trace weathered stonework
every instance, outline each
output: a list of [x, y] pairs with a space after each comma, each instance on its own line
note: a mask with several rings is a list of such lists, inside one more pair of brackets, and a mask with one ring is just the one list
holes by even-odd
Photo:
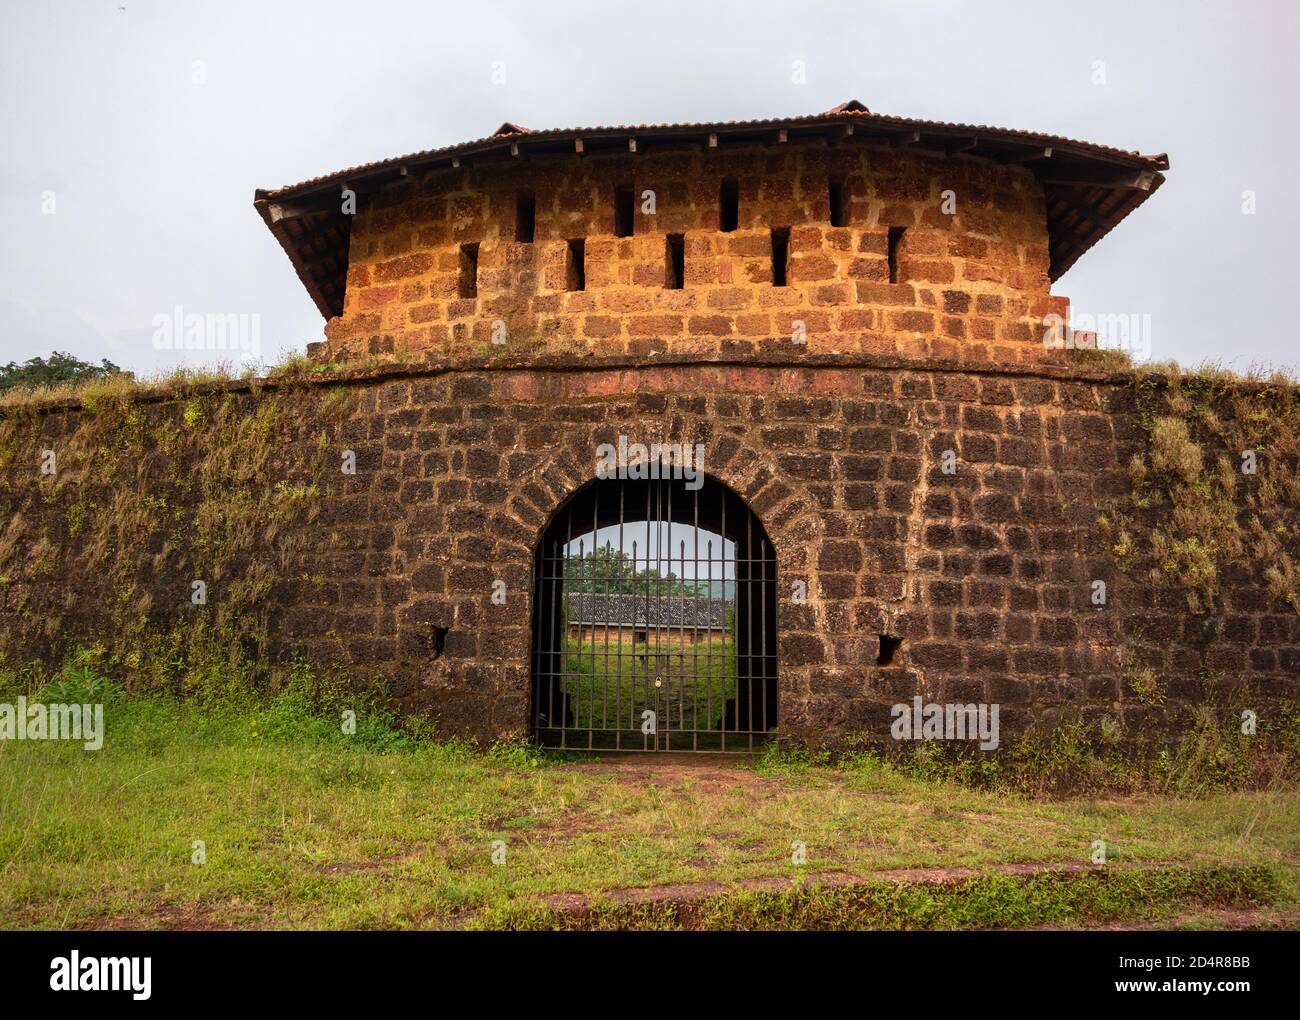
[[[1212, 611], [1192, 614], [1179, 586], [1149, 581], [1150, 557], [1122, 565], [1098, 523], [1099, 509], [1130, 491], [1129, 461], [1151, 456], [1144, 420], [1166, 404], [1163, 388], [1137, 387], [1133, 378], [1047, 369], [975, 369], [874, 359], [795, 356], [759, 362], [525, 360], [386, 370], [342, 382], [202, 394], [135, 404], [132, 431], [111, 438], [115, 481], [84, 491], [73, 456], [57, 480], [40, 476], [41, 450], [79, 450], [99, 410], [73, 407], [3, 416], [5, 544], [0, 549], [0, 650], [9, 661], [56, 658], [75, 646], [100, 640], [129, 663], [129, 634], [162, 633], [192, 615], [259, 613], [265, 628], [264, 662], [285, 664], [295, 655], [382, 679], [397, 705], [441, 719], [444, 731], [494, 738], [527, 733], [531, 605], [535, 544], [556, 509], [594, 476], [596, 446], [624, 435], [704, 445], [706, 471], [739, 493], [760, 518], [778, 551], [780, 732], [814, 746], [887, 737], [890, 704], [909, 699], [999, 703], [1004, 736], [1048, 730], [1063, 718], [1107, 719], [1130, 739], [1184, 723], [1215, 677], [1249, 708], [1300, 697], [1300, 614], [1266, 590], [1262, 563], [1231, 563]], [[206, 440], [203, 425], [229, 400], [231, 422], [254, 422], [259, 407], [287, 395], [295, 401], [247, 482], [257, 492], [305, 482], [304, 463], [320, 462], [318, 514], [275, 535], [260, 531], [210, 588], [207, 608], [188, 605], [191, 577], [212, 577], [209, 546], [185, 547], [201, 497], [185, 483]], [[89, 497], [129, 558], [142, 627], [114, 614], [120, 583], [93, 567], [91, 543], [70, 532], [73, 506]], [[115, 492], [138, 483], [170, 509], [143, 523], [111, 517]], [[1143, 697], [1125, 679], [1133, 663], [1153, 670], [1161, 696]], [[880, 634], [903, 638], [892, 666], [876, 665]], [[1135, 535], [1169, 514], [1158, 503], [1134, 516]], [[1276, 521], [1295, 551], [1296, 509], [1283, 506]], [[270, 588], [257, 597], [244, 582], [270, 571]], [[357, 454], [354, 476], [336, 468], [346, 449]], [[1090, 600], [1097, 579], [1109, 585], [1104, 607]], [[793, 580], [807, 581], [807, 603], [791, 599]], [[498, 578], [508, 586], [506, 605], [489, 597]], [[166, 450], [170, 435], [189, 432], [189, 445]], [[955, 452], [955, 474], [941, 467], [948, 450]], [[1207, 462], [1222, 452], [1205, 436]]]
[[[1043, 359], [1044, 316], [1068, 317], [1068, 301], [1049, 295], [1047, 233], [1043, 191], [1029, 169], [975, 158], [873, 147], [836, 147], [821, 142], [707, 151], [562, 157], [443, 170], [385, 185], [358, 212], [352, 226], [345, 311], [327, 327], [329, 358], [389, 352], [491, 353], [494, 341], [509, 349], [612, 353], [737, 353], [801, 341], [813, 353], [861, 351], [1010, 362]], [[773, 287], [771, 231], [789, 229], [788, 283]], [[684, 277], [678, 290], [665, 287], [667, 236], [684, 239]], [[478, 244], [477, 296], [460, 298], [461, 245]], [[634, 235], [615, 236], [615, 191], [631, 188]], [[571, 290], [568, 239], [585, 240], [585, 290]], [[720, 193], [726, 180], [736, 183], [738, 218], [733, 231], [720, 229]], [[516, 241], [519, 193], [535, 202], [534, 240]], [[831, 181], [841, 186], [843, 226], [831, 226]], [[890, 272], [890, 228], [897, 238]]]
[[[169, 687], [201, 650], [268, 674], [300, 657], [379, 682], [394, 705], [439, 719], [443, 731], [493, 739], [528, 733], [536, 548], [556, 513], [596, 476], [599, 445], [628, 441], [702, 446], [705, 471], [747, 503], [776, 549], [778, 733], [808, 746], [888, 740], [893, 704], [910, 701], [999, 704], [1005, 739], [1077, 719], [1118, 740], [1172, 732], [1208, 703], [1234, 713], [1300, 699], [1300, 424], [1294, 386], [1208, 385], [1097, 370], [1042, 342], [1049, 319], [1069, 316], [1049, 284], [1158, 186], [1169, 160], [1046, 136], [879, 116], [852, 102], [820, 115], [778, 121], [532, 132], [507, 124], [488, 139], [361, 167], [256, 196], [256, 205], [328, 321], [315, 370], [279, 380], [196, 387], [182, 394], [92, 393], [82, 401], [0, 410], [0, 656], [18, 665], [93, 644], [128, 683]], [[1256, 474], [1234, 467], [1249, 452]]]
[[507, 122], [487, 138], [361, 166], [255, 195], [255, 204], [329, 324], [315, 355], [330, 362], [397, 352], [440, 358], [538, 352], [592, 355], [701, 354], [734, 357], [796, 345], [810, 353], [865, 353], [1003, 364], [1060, 360], [1042, 341], [1068, 321], [1068, 301], [1050, 294], [1050, 284], [1160, 186], [1169, 158], [1021, 131], [877, 115], [853, 99], [821, 114], [759, 121], [531, 131]]

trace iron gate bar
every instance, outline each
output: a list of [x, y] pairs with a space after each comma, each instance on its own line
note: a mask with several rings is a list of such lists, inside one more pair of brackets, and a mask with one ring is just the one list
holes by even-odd
[[[675, 749], [709, 753], [720, 751], [752, 752], [778, 722], [776, 651], [775, 552], [760, 522], [737, 495], [712, 478], [691, 491], [681, 479], [596, 481], [576, 494], [548, 525], [538, 549], [533, 622], [532, 724], [535, 736], [545, 746], [579, 750], [655, 751]], [[637, 714], [649, 710], [655, 723], [646, 733]], [[679, 532], [682, 526], [691, 530], [692, 556]], [[602, 546], [601, 533], [617, 527], [617, 550], [607, 534]], [[629, 511], [629, 496], [639, 502], [644, 488], [644, 507]], [[645, 523], [644, 546], [636, 527]]]

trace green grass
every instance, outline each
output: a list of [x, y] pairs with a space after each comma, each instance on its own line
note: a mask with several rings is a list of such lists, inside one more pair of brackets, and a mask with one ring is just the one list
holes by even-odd
[[1273, 904], [1279, 897], [1277, 877], [1269, 868], [1230, 867], [1158, 868], [1143, 871], [1089, 872], [1080, 875], [1044, 874], [1025, 877], [1000, 874], [947, 883], [869, 881], [845, 887], [795, 885], [778, 891], [742, 891], [690, 901], [626, 904], [602, 898], [580, 911], [562, 911], [545, 907], [510, 907], [489, 911], [475, 921], [473, 927], [556, 930], [698, 929], [715, 930], [949, 930], [1009, 927], [1075, 927], [1114, 923], [1160, 922], [1174, 911], [1197, 907], [1233, 906], [1239, 908]]
[[[293, 676], [278, 695], [231, 702], [128, 695], [72, 671], [60, 679], [65, 697], [85, 690], [105, 700], [106, 737], [98, 753], [60, 742], [0, 742], [0, 927], [221, 926], [356, 928], [435, 926], [573, 926], [548, 897], [577, 896], [596, 904], [621, 890], [669, 884], [764, 882], [791, 889], [719, 894], [682, 916], [646, 909], [648, 926], [961, 927], [1141, 918], [1214, 903], [1270, 903], [1290, 918], [1299, 902], [1300, 794], [1291, 786], [1190, 798], [1150, 796], [1049, 800], [910, 775], [898, 766], [864, 755], [834, 766], [813, 756], [767, 756], [754, 767], [658, 757], [625, 762], [566, 758], [514, 743], [482, 752], [464, 743], [416, 739], [364, 698]], [[1084, 865], [1096, 840], [1106, 841], [1114, 884], [997, 874], [1007, 864]], [[878, 872], [902, 868], [976, 869], [975, 885], [879, 884]], [[820, 877], [834, 872], [861, 880], [850, 889], [816, 891]], [[617, 909], [603, 920], [595, 907], [579, 911], [592, 925], [633, 923]], [[344, 734], [339, 720], [349, 704], [357, 706], [356, 734]], [[795, 840], [807, 844], [807, 864], [790, 863]], [[491, 860], [495, 840], [506, 845], [504, 864]], [[201, 839], [207, 861], [191, 860]]]
[[660, 644], [578, 641], [567, 639], [560, 688], [569, 695], [574, 728], [624, 729], [638, 732], [643, 709], [655, 709], [664, 729], [712, 731], [723, 721], [727, 701], [735, 696], [736, 682], [735, 650], [733, 641], [695, 646], [671, 642]]
[[1300, 784], [1300, 712], [1293, 703], [1279, 703], [1261, 715], [1258, 734], [1242, 734], [1235, 711], [1199, 705], [1181, 732], [1168, 741], [1162, 733], [1124, 743], [1109, 742], [1077, 721], [1060, 723], [1048, 738], [1028, 738], [1005, 743], [996, 754], [934, 742], [922, 743], [883, 757], [878, 746], [843, 752], [833, 759], [830, 752], [768, 745], [754, 765], [764, 775], [794, 779], [819, 766], [834, 764], [841, 771], [890, 771], [924, 782], [949, 782], [997, 793], [1042, 797], [1159, 794], [1181, 797], [1200, 797], [1233, 790], [1293, 788]]

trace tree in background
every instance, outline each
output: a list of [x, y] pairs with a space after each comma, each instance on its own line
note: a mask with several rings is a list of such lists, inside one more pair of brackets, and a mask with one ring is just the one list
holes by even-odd
[[12, 362], [0, 367], [0, 392], [16, 386], [30, 386], [53, 385], [66, 382], [80, 382], [122, 373], [117, 366], [105, 359], [97, 366], [81, 360], [69, 354], [55, 351], [47, 358], [35, 357], [21, 364]]
[[698, 596], [700, 586], [682, 582], [672, 570], [661, 576], [656, 568], [647, 566], [638, 568], [627, 553], [608, 544], [582, 555], [571, 554], [566, 558], [565, 575], [566, 590], [599, 594], [637, 594]]

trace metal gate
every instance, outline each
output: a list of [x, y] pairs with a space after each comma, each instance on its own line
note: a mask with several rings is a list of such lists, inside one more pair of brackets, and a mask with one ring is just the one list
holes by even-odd
[[592, 482], [559, 511], [547, 529], [537, 551], [532, 664], [532, 723], [535, 736], [544, 746], [579, 750], [751, 752], [777, 724], [775, 552], [759, 520], [734, 492], [707, 477], [693, 489], [680, 479], [611, 479]]

